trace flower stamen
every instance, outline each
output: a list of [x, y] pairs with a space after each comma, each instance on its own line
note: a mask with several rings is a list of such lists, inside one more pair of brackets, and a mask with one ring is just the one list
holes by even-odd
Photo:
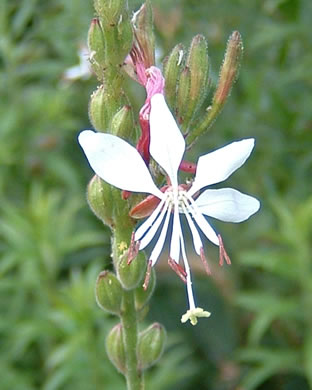
[[207, 260], [205, 256], [204, 249], [202, 246], [200, 249], [200, 257], [205, 269], [206, 273], [209, 275], [213, 274], [212, 273]]
[[231, 265], [231, 261], [230, 258], [227, 253], [224, 247], [223, 241], [221, 236], [222, 235], [218, 234], [219, 246], [219, 265], [222, 266], [223, 266], [224, 262], [224, 258], [228, 265]]
[[146, 291], [148, 287], [150, 279], [152, 266], [152, 260], [149, 260], [147, 265], [147, 269], [143, 285], [143, 289]]
[[137, 255], [139, 251], [140, 245], [140, 241], [135, 241], [135, 233], [133, 232], [131, 236], [131, 239], [129, 248], [127, 261], [127, 265], [130, 265], [133, 260]]
[[187, 274], [183, 268], [170, 257], [169, 256], [168, 263], [171, 268], [180, 278], [186, 285], [187, 282]]

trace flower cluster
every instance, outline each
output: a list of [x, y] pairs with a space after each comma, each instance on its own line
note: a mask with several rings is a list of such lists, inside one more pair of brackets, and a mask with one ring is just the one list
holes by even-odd
[[[97, 133], [90, 130], [83, 131], [79, 136], [79, 141], [94, 172], [106, 182], [120, 189], [128, 191], [151, 194], [159, 199], [158, 205], [148, 218], [138, 227], [134, 234], [134, 245], [139, 250], [143, 250], [157, 235], [157, 241], [149, 256], [148, 269], [155, 265], [163, 249], [169, 228], [169, 221], [173, 220], [169, 253], [169, 264], [186, 284], [189, 305], [189, 309], [182, 317], [181, 322], [189, 320], [195, 326], [198, 317], [208, 317], [210, 313], [200, 308], [196, 307], [193, 294], [191, 274], [186, 252], [180, 217], [184, 213], [192, 235], [194, 249], [204, 263], [208, 274], [210, 271], [205, 258], [200, 230], [207, 239], [220, 248], [220, 264], [225, 259], [229, 264], [230, 260], [225, 251], [222, 240], [207, 221], [205, 216], [211, 217], [227, 222], [242, 222], [258, 211], [260, 204], [257, 199], [231, 188], [215, 189], [204, 189], [208, 186], [222, 182], [245, 163], [254, 146], [254, 139], [244, 139], [230, 144], [210, 153], [201, 156], [198, 160], [196, 174], [191, 186], [179, 185], [178, 180], [178, 170], [186, 148], [185, 141], [168, 107], [162, 94], [156, 93], [151, 98], [151, 107], [149, 120], [150, 128], [150, 143], [149, 152], [153, 158], [165, 172], [168, 177], [168, 185], [163, 192], [156, 186], [146, 164], [137, 150], [124, 140], [111, 134]], [[182, 257], [184, 268], [179, 264]]]

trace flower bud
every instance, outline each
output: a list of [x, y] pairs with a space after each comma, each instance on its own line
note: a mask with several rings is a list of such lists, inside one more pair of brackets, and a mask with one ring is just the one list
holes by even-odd
[[104, 310], [110, 313], [118, 315], [120, 314], [121, 305], [122, 297], [122, 289], [121, 285], [116, 276], [112, 273], [108, 271], [102, 271], [97, 278], [95, 291], [97, 304]]
[[117, 272], [118, 278], [122, 285], [125, 289], [130, 290], [136, 288], [143, 278], [146, 268], [146, 260], [144, 254], [140, 253], [132, 260], [130, 264], [128, 262], [128, 251], [125, 252], [121, 257], [117, 265]]
[[111, 133], [118, 136], [122, 138], [131, 139], [135, 128], [133, 118], [133, 114], [132, 109], [130, 105], [124, 105], [114, 116], [112, 119], [111, 126]]
[[111, 122], [115, 114], [119, 110], [121, 105], [126, 103], [126, 99], [124, 95], [117, 85], [117, 81], [120, 82], [119, 77], [115, 76], [115, 82], [114, 89], [108, 82], [104, 85], [99, 86], [93, 93], [90, 100], [89, 107], [89, 117], [92, 124], [94, 128], [98, 131], [111, 133]]
[[112, 363], [121, 373], [125, 374], [126, 368], [126, 356], [122, 336], [122, 326], [119, 322], [115, 327], [114, 326], [108, 335], [106, 341], [106, 348], [107, 354], [109, 358]]
[[206, 109], [206, 114], [202, 116], [201, 120], [194, 127], [192, 131], [187, 138], [188, 145], [192, 144], [196, 139], [211, 127], [218, 115], [224, 107], [227, 98], [230, 94], [233, 83], [236, 81], [238, 74], [240, 62], [242, 56], [243, 50], [242, 40], [239, 31], [234, 31], [229, 39], [223, 63], [221, 67], [218, 84], [212, 102], [211, 106]]
[[156, 283], [156, 275], [154, 269], [152, 267], [149, 281], [148, 286], [146, 290], [141, 286], [137, 287], [135, 291], [135, 306], [137, 311], [141, 311], [144, 307], [149, 301], [153, 293]]
[[91, 23], [88, 34], [88, 46], [90, 53], [90, 59], [91, 67], [93, 71], [97, 76], [100, 81], [103, 81], [103, 72], [105, 65], [105, 44], [103, 32], [100, 22], [99, 18], [94, 18]]
[[89, 106], [89, 117], [92, 124], [94, 128], [98, 131], [105, 132], [109, 132], [109, 129], [111, 118], [109, 115], [108, 106], [110, 103], [109, 95], [106, 92], [104, 85], [101, 85], [92, 93]]
[[113, 201], [111, 186], [102, 180], [95, 174], [89, 183], [87, 190], [87, 199], [90, 207], [94, 214], [105, 224], [112, 228], [114, 226], [113, 217], [113, 211], [112, 207]]
[[225, 102], [231, 91], [232, 85], [236, 81], [238, 74], [241, 59], [243, 51], [243, 48], [241, 36], [238, 31], [234, 31], [230, 37], [228, 41], [227, 47], [223, 63], [220, 72], [218, 85], [212, 101], [212, 107], [215, 105], [223, 106]]
[[166, 81], [165, 84], [165, 90], [166, 100], [169, 106], [174, 111], [176, 106], [177, 84], [178, 86], [181, 71], [184, 65], [183, 57], [184, 53], [184, 49], [182, 44], [177, 44], [174, 48], [168, 57], [164, 60], [164, 76]]
[[163, 326], [158, 323], [154, 323], [145, 330], [139, 334], [138, 344], [138, 348], [137, 352], [138, 356], [139, 366], [142, 371], [154, 365], [161, 356], [163, 352], [166, 338], [166, 332]]
[[182, 130], [187, 130], [192, 119], [200, 107], [207, 93], [209, 74], [209, 69], [208, 46], [205, 37], [201, 35], [197, 35], [192, 40], [186, 62], [186, 66], [190, 72], [190, 83], [189, 94], [184, 97], [188, 104], [186, 109], [183, 114]]
[[108, 25], [112, 25], [117, 23], [119, 18], [122, 11], [125, 7], [125, 0], [94, 0], [94, 7], [98, 15], [103, 21], [103, 23], [107, 24]]
[[155, 64], [155, 39], [153, 31], [153, 16], [152, 7], [150, 1], [146, 1], [137, 12], [136, 12], [132, 21], [134, 28], [135, 32], [135, 36], [139, 46], [143, 54], [144, 65], [146, 69], [149, 68]]
[[133, 32], [131, 23], [128, 16], [125, 11], [120, 17], [119, 22], [118, 20], [117, 28], [116, 47], [113, 47], [113, 49], [116, 53], [115, 54], [115, 65], [119, 65], [123, 64], [126, 56], [127, 56], [131, 49], [133, 41]]
[[176, 116], [181, 128], [182, 128], [184, 120], [184, 114], [187, 110], [189, 94], [191, 82], [191, 76], [190, 71], [188, 67], [185, 67], [182, 71], [180, 75], [180, 79], [179, 81], [177, 95]]

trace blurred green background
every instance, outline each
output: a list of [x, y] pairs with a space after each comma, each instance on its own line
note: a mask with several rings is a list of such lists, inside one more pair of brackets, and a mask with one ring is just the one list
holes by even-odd
[[[213, 277], [207, 278], [197, 257], [192, 262], [198, 304], [214, 313], [209, 320], [201, 320], [196, 327], [180, 324], [180, 317], [186, 308], [184, 287], [164, 262], [157, 267], [158, 285], [147, 317], [149, 321], [161, 321], [168, 330], [168, 343], [164, 356], [147, 377], [147, 389], [260, 390], [312, 390], [312, 264], [311, 260], [312, 206], [311, 176], [312, 170], [312, 55], [312, 0], [182, 0], [178, 1], [152, 0], [155, 10], [155, 28], [158, 50], [164, 58], [178, 41], [187, 45], [197, 32], [206, 35], [212, 67], [212, 85], [216, 83], [228, 36], [235, 28], [241, 32], [245, 49], [240, 75], [225, 109], [209, 133], [205, 135], [187, 157], [195, 160], [198, 155], [240, 138], [255, 137], [257, 145], [248, 163], [226, 183], [258, 197], [262, 203], [261, 211], [246, 223], [235, 225], [216, 223], [215, 227], [221, 231], [232, 261], [232, 267], [217, 268], [218, 252], [208, 244], [206, 250], [214, 264]], [[115, 372], [105, 353], [105, 335], [117, 319], [102, 312], [95, 304], [94, 285], [98, 272], [110, 264], [110, 233], [89, 211], [85, 197], [86, 185], [92, 174], [76, 141], [78, 131], [90, 127], [87, 112], [88, 98], [97, 85], [95, 78], [66, 82], [63, 76], [66, 69], [78, 63], [77, 49], [85, 42], [90, 21], [94, 14], [91, 0], [0, 0], [0, 213], [0, 390], [65, 390], [124, 389], [123, 378]], [[131, 98], [137, 110], [145, 99], [141, 91]], [[129, 0], [129, 8], [134, 11], [140, 5], [139, 1]]]

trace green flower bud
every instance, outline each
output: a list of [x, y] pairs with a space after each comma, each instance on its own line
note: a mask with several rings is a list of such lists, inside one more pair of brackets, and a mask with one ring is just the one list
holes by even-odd
[[100, 22], [98, 18], [94, 18], [91, 23], [88, 34], [88, 45], [90, 53], [90, 59], [91, 67], [94, 72], [97, 76], [100, 81], [103, 81], [103, 73], [105, 65], [105, 44], [103, 32]]
[[176, 107], [176, 102], [177, 88], [179, 81], [181, 71], [184, 66], [183, 55], [184, 57], [184, 48], [182, 44], [177, 44], [174, 48], [168, 57], [164, 60], [164, 76], [166, 81], [165, 84], [165, 90], [166, 100], [170, 108], [174, 111]]
[[105, 224], [113, 228], [114, 224], [113, 219], [113, 211], [112, 207], [113, 201], [113, 197], [112, 193], [111, 186], [102, 180], [95, 174], [89, 183], [87, 190], [87, 199], [90, 207], [94, 214]]
[[138, 356], [139, 366], [141, 370], [145, 370], [155, 364], [161, 356], [163, 352], [166, 338], [166, 333], [165, 329], [160, 323], [155, 323], [150, 326], [144, 331], [139, 334], [138, 345]]
[[126, 370], [126, 357], [123, 343], [122, 334], [122, 326], [119, 322], [115, 327], [114, 326], [108, 335], [106, 341], [106, 348], [107, 354], [109, 358], [112, 363], [121, 373], [125, 374]]
[[110, 25], [117, 24], [118, 20], [123, 9], [125, 8], [126, 2], [125, 0], [94, 0], [94, 7], [98, 15], [103, 21], [105, 24]]
[[232, 86], [238, 77], [238, 73], [243, 50], [241, 35], [238, 31], [234, 31], [230, 37], [228, 41], [227, 47], [223, 63], [221, 69], [217, 89], [213, 98], [212, 104], [212, 108], [217, 105], [218, 106], [223, 106], [225, 102], [231, 91]]
[[117, 33], [116, 48], [114, 48], [116, 55], [115, 64], [119, 65], [123, 64], [125, 58], [129, 53], [131, 49], [133, 41], [133, 32], [131, 23], [128, 16], [126, 12], [124, 12], [118, 22], [117, 27]]
[[153, 31], [153, 16], [152, 7], [150, 1], [146, 1], [141, 7], [139, 11], [135, 15], [135, 20], [133, 21], [135, 32], [135, 36], [141, 50], [144, 55], [144, 64], [145, 68], [149, 68], [151, 66], [155, 64], [155, 39]]
[[106, 132], [111, 132], [111, 122], [114, 116], [119, 109], [120, 111], [120, 105], [126, 103], [126, 99], [125, 96], [115, 83], [113, 88], [107, 83], [104, 85], [100, 85], [97, 89], [91, 96], [89, 107], [89, 117], [91, 122], [93, 126], [97, 131]]
[[109, 114], [108, 108], [110, 96], [106, 92], [104, 85], [101, 85], [92, 93], [89, 106], [89, 117], [92, 124], [94, 128], [98, 131], [109, 132], [109, 129], [111, 118]]
[[191, 81], [191, 75], [190, 71], [188, 67], [185, 67], [182, 71], [180, 75], [180, 78], [178, 86], [177, 97], [176, 116], [181, 128], [182, 128], [184, 120], [184, 113], [186, 112], [188, 104], [188, 98], [190, 89]]
[[152, 268], [150, 278], [147, 289], [145, 290], [142, 285], [136, 288], [135, 293], [135, 306], [137, 311], [141, 311], [144, 307], [149, 301], [153, 293], [156, 283], [156, 275], [154, 269], [155, 268]]
[[97, 278], [95, 291], [97, 304], [104, 310], [109, 312], [113, 314], [120, 315], [122, 296], [122, 289], [121, 285], [116, 276], [112, 273], [108, 271], [102, 271]]
[[135, 127], [134, 125], [132, 109], [130, 105], [125, 105], [115, 114], [112, 120], [111, 125], [111, 133], [118, 136], [122, 138], [131, 139], [133, 135]]
[[144, 254], [140, 253], [132, 260], [130, 264], [128, 264], [128, 251], [125, 252], [121, 257], [117, 265], [117, 272], [118, 278], [122, 285], [125, 289], [130, 290], [136, 288], [141, 281], [146, 270], [146, 260]]
[[190, 72], [190, 86], [188, 95], [184, 95], [184, 99], [188, 102], [187, 107], [183, 114], [182, 130], [187, 130], [190, 123], [196, 113], [200, 107], [208, 91], [209, 69], [208, 46], [205, 37], [201, 35], [197, 35], [192, 40], [186, 62], [186, 66]]
[[239, 66], [243, 51], [242, 39], [238, 31], [234, 31], [229, 39], [223, 63], [221, 67], [218, 84], [212, 102], [211, 106], [206, 109], [206, 114], [202, 116], [187, 138], [188, 145], [190, 145], [201, 135], [210, 128], [223, 108], [227, 98], [230, 94], [233, 83], [235, 82], [238, 76]]

